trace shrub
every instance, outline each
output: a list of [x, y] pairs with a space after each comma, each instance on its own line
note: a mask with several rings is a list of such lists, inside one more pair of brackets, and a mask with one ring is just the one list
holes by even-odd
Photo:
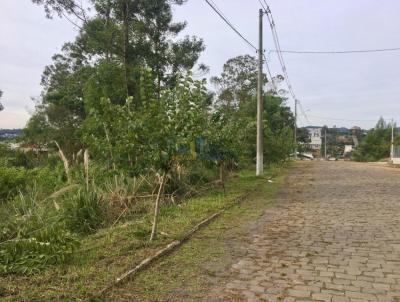
[[19, 190], [24, 188], [26, 184], [27, 178], [26, 169], [22, 168], [10, 167], [0, 166], [0, 201], [4, 201], [9, 198], [13, 197]]
[[79, 244], [77, 238], [68, 231], [60, 218], [58, 211], [43, 204], [39, 205], [37, 201], [37, 193], [34, 189], [29, 196], [21, 193], [10, 207], [9, 211], [8, 220], [1, 222], [0, 245], [0, 274], [32, 274], [41, 270], [50, 265], [61, 264], [69, 260], [74, 250]]
[[68, 260], [79, 243], [75, 237], [62, 227], [62, 225], [57, 224], [50, 226], [46, 226], [36, 231], [30, 236], [22, 236], [20, 233], [18, 237], [11, 240], [0, 243], [0, 274], [23, 274], [28, 275], [39, 272], [47, 266], [64, 263]]
[[41, 193], [47, 195], [55, 191], [60, 185], [64, 184], [66, 180], [62, 164], [60, 162], [58, 165], [52, 168], [48, 166], [42, 167], [38, 167], [27, 171], [30, 186], [36, 185], [40, 189]]
[[106, 224], [106, 207], [101, 196], [97, 192], [82, 190], [65, 201], [64, 219], [69, 230], [77, 233], [84, 234], [92, 233]]

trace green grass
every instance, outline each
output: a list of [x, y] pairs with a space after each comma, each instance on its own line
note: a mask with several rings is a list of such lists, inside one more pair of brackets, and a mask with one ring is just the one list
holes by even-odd
[[[226, 184], [226, 195], [219, 189], [213, 189], [198, 197], [192, 198], [183, 203], [164, 205], [161, 210], [159, 229], [159, 235], [154, 242], [148, 243], [151, 227], [152, 217], [151, 213], [135, 217], [129, 221], [109, 228], [103, 229], [92, 235], [82, 238], [82, 247], [75, 255], [72, 263], [64, 266], [56, 266], [30, 278], [13, 276], [0, 278], [0, 299], [7, 301], [80, 301], [87, 300], [125, 271], [130, 268], [161, 247], [186, 233], [191, 227], [211, 214], [233, 202], [235, 198], [246, 192], [250, 192], [250, 198], [240, 206], [233, 207], [202, 233], [203, 240], [190, 241], [181, 248], [179, 252], [163, 259], [162, 273], [155, 277], [151, 273], [158, 269], [159, 263], [139, 275], [138, 283], [129, 284], [133, 289], [142, 288], [135, 295], [140, 298], [135, 301], [150, 300], [150, 295], [160, 297], [160, 301], [169, 294], [176, 285], [190, 277], [194, 278], [198, 272], [195, 268], [214, 257], [218, 258], [225, 254], [224, 247], [218, 244], [220, 237], [230, 233], [225, 230], [240, 229], [240, 223], [253, 220], [259, 215], [277, 191], [283, 181], [282, 168], [270, 168], [266, 172], [264, 177], [255, 177], [253, 171], [244, 171], [231, 175]], [[175, 261], [184, 264], [172, 270], [168, 269]], [[195, 284], [202, 284], [198, 282], [190, 286], [194, 297], [196, 290], [200, 289]], [[267, 183], [266, 179], [278, 176], [273, 184]], [[211, 267], [207, 274], [211, 276], [215, 273]], [[116, 294], [112, 290], [111, 295]], [[121, 290], [125, 289], [124, 285]]]
[[[249, 229], [255, 226], [257, 220], [271, 203], [284, 182], [284, 172], [279, 169], [268, 170], [264, 177], [260, 178], [254, 177], [246, 172], [230, 182], [232, 187], [245, 188], [252, 191], [249, 197], [242, 203], [231, 208], [211, 224], [194, 235], [193, 238], [172, 254], [156, 263], [148, 269], [140, 273], [136, 277], [120, 286], [112, 289], [103, 300], [108, 301], [198, 301], [203, 298], [208, 289], [219, 277], [223, 277], [223, 274], [231, 264], [240, 249], [239, 247], [252, 239], [248, 237]], [[266, 181], [270, 176], [274, 177], [274, 183], [267, 183]]]

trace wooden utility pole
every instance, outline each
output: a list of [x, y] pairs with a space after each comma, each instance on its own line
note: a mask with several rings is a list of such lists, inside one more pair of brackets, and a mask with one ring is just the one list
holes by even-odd
[[294, 135], [294, 142], [295, 146], [294, 153], [294, 158], [297, 159], [297, 102], [298, 102], [296, 98], [295, 101], [295, 114]]
[[259, 38], [258, 61], [258, 78], [257, 101], [257, 146], [256, 167], [256, 175], [258, 176], [263, 174], [263, 67], [262, 69], [263, 63], [263, 11], [261, 8], [259, 11]]

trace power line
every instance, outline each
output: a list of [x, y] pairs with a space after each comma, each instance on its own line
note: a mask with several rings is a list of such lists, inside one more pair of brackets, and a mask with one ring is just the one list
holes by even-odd
[[301, 114], [302, 114], [307, 122], [310, 123], [306, 113], [305, 112], [302, 106], [300, 101], [298, 100], [297, 99], [295, 94], [290, 80], [289, 77], [284, 59], [282, 53], [278, 34], [276, 29], [276, 25], [272, 15], [272, 13], [268, 5], [265, 0], [261, 1], [262, 0], [258, 0], [260, 4], [264, 10], [267, 16], [270, 25], [273, 38], [273, 39], [278, 57], [284, 76], [285, 81], [288, 87], [289, 92], [294, 100], [297, 100], [300, 109]]
[[[368, 53], [381, 52], [396, 51], [400, 51], [400, 47], [395, 47], [397, 48], [388, 48], [374, 49], [358, 50], [354, 50], [332, 51], [311, 51], [291, 50], [273, 49], [268, 51], [275, 52], [285, 53], [302, 54], [341, 54], [362, 53]], [[271, 17], [272, 19], [272, 14], [266, 1], [267, 0], [263, 0], [265, 4], [260, 0], [258, 0], [258, 1], [266, 13], [271, 13]]]
[[299, 106], [301, 114], [303, 115], [306, 121], [310, 124], [310, 122], [306, 113], [305, 112], [301, 103], [298, 99], [297, 102]]
[[396, 51], [400, 51], [400, 47], [398, 48], [389, 48], [375, 49], [357, 50], [353, 50], [333, 51], [310, 51], [290, 50], [280, 50], [274, 49], [268, 51], [274, 52], [277, 52], [293, 54], [341, 54], [362, 53], [368, 53], [385, 52]]
[[261, 0], [258, 0], [258, 1], [262, 7], [264, 11], [267, 11], [267, 7], [265, 7]]
[[[218, 14], [220, 18], [222, 18], [224, 22], [250, 46], [255, 52], [258, 52], [257, 48], [237, 30], [235, 26], [231, 23], [223, 13], [212, 0], [205, 0], [206, 3]], [[273, 80], [272, 74], [266, 58], [264, 54], [263, 55], [267, 71], [271, 81], [273, 88], [276, 94], [277, 92], [277, 88]]]
[[267, 72], [270, 78], [272, 86], [273, 86], [273, 90], [277, 95], [278, 91], [277, 88], [273, 80], [272, 74], [269, 66], [267, 60], [266, 56], [263, 54], [264, 61], [266, 66]]
[[215, 3], [211, 4], [209, 0], [205, 0], [205, 1], [223, 20], [234, 32], [238, 35], [252, 48], [257, 52], [257, 48], [236, 29], [232, 24], [223, 14], [216, 6]]
[[361, 120], [353, 119], [345, 119], [341, 118], [325, 117], [313, 115], [309, 115], [310, 117], [322, 120], [334, 120], [341, 121], [358, 122], [375, 122], [378, 120], [369, 120], [359, 119]]
[[278, 33], [277, 32], [275, 22], [272, 15], [271, 11], [268, 5], [265, 0], [263, 0], [265, 5], [265, 7], [260, 0], [259, 1], [265, 11], [266, 14], [270, 25], [273, 38], [273, 39], [278, 57], [282, 70], [284, 74], [286, 83], [287, 83], [288, 89], [294, 100], [296, 97], [291, 84], [285, 63], [284, 59], [280, 50], [281, 50]]

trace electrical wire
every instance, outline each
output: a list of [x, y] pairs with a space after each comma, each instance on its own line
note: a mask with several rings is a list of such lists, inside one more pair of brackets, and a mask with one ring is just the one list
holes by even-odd
[[211, 0], [205, 0], [205, 1], [223, 20], [236, 34], [240, 37], [252, 48], [257, 52], [257, 48], [236, 29], [233, 25], [223, 14], [217, 7], [214, 2], [213, 4], [209, 1]]
[[278, 94], [278, 90], [273, 80], [272, 74], [269, 66], [267, 60], [266, 56], [263, 54], [264, 61], [267, 71], [268, 74], [270, 78], [271, 83], [273, 88], [273, 92], [275, 92], [275, 94]]
[[333, 51], [310, 51], [290, 50], [280, 50], [274, 49], [268, 51], [274, 52], [277, 52], [293, 54], [342, 54], [363, 53], [368, 53], [385, 52], [400, 51], [400, 47], [398, 48], [389, 48], [375, 49], [357, 50], [353, 50]]
[[[285, 53], [300, 54], [341, 54], [362, 53], [366, 53], [383, 52], [400, 51], [400, 47], [396, 47], [394, 48], [389, 48], [373, 49], [357, 50], [353, 50], [331, 51], [310, 51], [294, 50], [290, 50], [274, 49], [268, 51], [275, 52]], [[264, 10], [265, 12], [270, 13], [271, 13], [271, 12], [268, 5], [265, 0], [263, 0], [265, 4], [260, 0], [258, 0], [258, 1]], [[271, 15], [272, 18], [272, 13]]]
[[[361, 53], [386, 52], [389, 51], [400, 51], [400, 48], [385, 48], [379, 49], [357, 50], [333, 51], [304, 51], [286, 50], [282, 50], [280, 45], [279, 36], [277, 32], [276, 25], [271, 11], [266, 1], [267, 0], [258, 0], [258, 1], [264, 10], [267, 16], [271, 29], [275, 47], [275, 49], [269, 51], [277, 53], [280, 65], [285, 76], [285, 80], [291, 95], [296, 101], [296, 96], [293, 90], [288, 74], [285, 62], [282, 53], [314, 54], [338, 54]], [[328, 120], [352, 121], [353, 122], [373, 122], [376, 120], [352, 120], [339, 118], [321, 117], [309, 115], [311, 117]], [[300, 101], [298, 99], [297, 101], [301, 114], [310, 125], [310, 122], [306, 114]]]
[[278, 59], [284, 74], [284, 78], [288, 88], [289, 92], [294, 100], [297, 100], [300, 110], [301, 115], [303, 115], [305, 119], [309, 124], [310, 122], [302, 106], [300, 101], [298, 100], [297, 99], [295, 94], [289, 77], [284, 59], [282, 54], [281, 49], [279, 38], [276, 28], [276, 25], [272, 15], [272, 13], [268, 5], [265, 0], [261, 1], [262, 0], [258, 0], [264, 11], [268, 19], [270, 26], [276, 50], [277, 56], [278, 54]]
[[[238, 34], [257, 54], [258, 50], [249, 40], [244, 37], [228, 19], [212, 0], [205, 0], [205, 1], [218, 15], [236, 34]], [[277, 94], [278, 92], [277, 88], [273, 80], [272, 74], [265, 55], [263, 53], [264, 62], [273, 87], [273, 91]]]
[[268, 5], [265, 0], [264, 1], [265, 6], [260, 0], [258, 0], [265, 12], [269, 22], [271, 29], [274, 43], [277, 50], [277, 53], [278, 57], [282, 70], [284, 74], [285, 81], [288, 87], [288, 89], [293, 99], [296, 99], [296, 96], [293, 90], [289, 77], [285, 63], [284, 59], [281, 52], [279, 50], [281, 49], [279, 39], [279, 37], [276, 30], [276, 26], [270, 9]]
[[301, 103], [298, 99], [297, 101], [298, 105], [300, 109], [301, 114], [303, 115], [306, 121], [310, 124], [310, 122], [306, 113], [305, 112]]
[[375, 122], [378, 120], [374, 120], [360, 119], [361, 120], [353, 119], [345, 119], [341, 118], [325, 117], [313, 115], [309, 115], [310, 117], [322, 120], [334, 120], [341, 121], [358, 122]]

